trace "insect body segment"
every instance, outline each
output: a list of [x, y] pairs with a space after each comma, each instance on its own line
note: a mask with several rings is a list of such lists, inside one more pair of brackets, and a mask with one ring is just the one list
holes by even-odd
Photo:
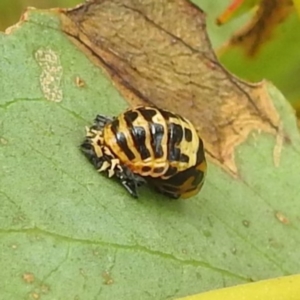
[[123, 185], [133, 196], [137, 196], [136, 189], [146, 181], [155, 187], [158, 191], [174, 198], [182, 197], [186, 198], [198, 193], [202, 186], [206, 169], [206, 164], [204, 155], [203, 144], [191, 122], [184, 118], [171, 112], [153, 107], [140, 106], [126, 111], [115, 118], [98, 115], [93, 126], [87, 129], [86, 139], [82, 145], [82, 150], [99, 172], [106, 171], [109, 177], [116, 176]]
[[[125, 164], [135, 173], [145, 176], [159, 177], [163, 174], [168, 166], [166, 165], [167, 155], [167, 135], [165, 134], [167, 131], [166, 124], [164, 121], [162, 116], [156, 116], [156, 110], [145, 110], [141, 107], [140, 109], [132, 110], [125, 112], [104, 128], [104, 137], [106, 143], [119, 158], [121, 162]], [[155, 118], [151, 122], [151, 115], [155, 113]], [[161, 130], [162, 134], [156, 134], [156, 130]]]

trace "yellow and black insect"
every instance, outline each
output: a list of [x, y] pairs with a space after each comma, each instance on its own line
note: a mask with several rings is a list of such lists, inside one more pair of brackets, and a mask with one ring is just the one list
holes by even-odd
[[87, 129], [86, 138], [81, 147], [82, 151], [99, 172], [106, 171], [109, 177], [117, 177], [132, 196], [137, 197], [137, 187], [146, 182], [153, 186], [160, 192], [173, 198], [188, 198], [199, 192], [203, 184], [206, 170], [206, 163], [202, 141], [191, 122], [177, 114], [154, 107], [139, 106], [133, 109], [129, 109], [115, 118], [97, 115], [93, 126]]

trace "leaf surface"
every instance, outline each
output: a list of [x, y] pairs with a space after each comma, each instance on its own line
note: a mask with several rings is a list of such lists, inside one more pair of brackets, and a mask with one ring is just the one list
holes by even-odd
[[124, 97], [133, 106], [139, 104], [147, 105], [151, 104], [178, 113], [192, 121], [204, 142], [207, 156], [227, 171], [238, 177], [239, 173], [234, 160], [234, 148], [245, 140], [251, 131], [258, 130], [275, 134], [281, 135], [279, 117], [271, 101], [262, 84], [251, 85], [239, 80], [226, 71], [218, 62], [213, 51], [205, 29], [205, 16], [202, 10], [191, 3], [181, 0], [170, 2], [162, 1], [158, 7], [154, 2], [140, 3], [130, 0], [122, 1], [121, 0], [89, 2], [61, 14], [63, 30], [86, 54], [93, 61], [107, 72]]
[[0, 286], [2, 299], [91, 299], [171, 299], [226, 286], [283, 275], [298, 273], [300, 269], [298, 246], [300, 241], [299, 230], [299, 188], [298, 180], [300, 139], [291, 110], [279, 92], [269, 84], [267, 89], [283, 124], [283, 128], [289, 139], [281, 147], [279, 168], [274, 167], [273, 151], [277, 141], [274, 135], [253, 133], [235, 152], [235, 159], [240, 171], [240, 179], [235, 179], [217, 166], [210, 164], [206, 183], [201, 193], [189, 201], [171, 201], [146, 188], [140, 189], [140, 200], [134, 200], [115, 182], [97, 174], [80, 152], [78, 147], [84, 136], [84, 126], [89, 125], [97, 113], [114, 115], [122, 111], [127, 105], [105, 73], [97, 67], [62, 33], [57, 12], [30, 11], [25, 17], [24, 21], [8, 33], [0, 35], [0, 200], [1, 275]]

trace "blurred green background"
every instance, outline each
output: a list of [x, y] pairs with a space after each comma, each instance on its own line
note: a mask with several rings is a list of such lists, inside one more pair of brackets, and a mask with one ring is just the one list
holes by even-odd
[[27, 7], [32, 6], [30, 7], [42, 8], [65, 7], [72, 7], [79, 3], [84, 2], [79, 0], [42, 0], [44, 1], [36, 0], [0, 0], [0, 30], [3, 31], [8, 27], [16, 23], [20, 18], [20, 17]]

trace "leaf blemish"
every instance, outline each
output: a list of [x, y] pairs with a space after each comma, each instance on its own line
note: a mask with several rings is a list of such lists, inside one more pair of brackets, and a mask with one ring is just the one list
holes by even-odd
[[83, 79], [81, 79], [78, 75], [75, 79], [75, 82], [76, 86], [80, 88], [85, 86], [85, 83]]
[[114, 282], [111, 276], [108, 272], [103, 272], [102, 276], [104, 279], [104, 284], [106, 285], [110, 285], [114, 283]]
[[63, 97], [63, 93], [61, 87], [61, 81], [63, 73], [63, 69], [60, 60], [59, 55], [54, 51], [50, 49], [40, 49], [35, 52], [35, 58], [38, 64], [42, 70], [40, 77], [40, 83], [42, 91], [46, 99], [50, 101], [57, 102], [61, 102]]
[[33, 299], [37, 300], [38, 299], [40, 298], [39, 294], [35, 293], [31, 293], [33, 294], [31, 295]]
[[244, 226], [245, 228], [246, 226], [246, 228], [250, 226], [250, 222], [247, 220], [243, 220], [242, 223]]
[[283, 224], [289, 224], [290, 222], [288, 218], [281, 212], [277, 211], [276, 213], [275, 211], [275, 216], [277, 220]]
[[34, 282], [35, 278], [33, 274], [31, 273], [24, 273], [22, 277], [25, 282], [30, 284]]

